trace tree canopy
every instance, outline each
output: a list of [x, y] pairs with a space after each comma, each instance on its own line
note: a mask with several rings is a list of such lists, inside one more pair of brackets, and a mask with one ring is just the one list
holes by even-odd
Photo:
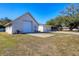
[[60, 12], [61, 15], [56, 17], [56, 18], [53, 19], [46, 22], [47, 25], [53, 25], [51, 26], [59, 25], [69, 27], [70, 31], [71, 30], [74, 28], [78, 28], [79, 26], [79, 4], [70, 4], [69, 6], [64, 9], [64, 10]]

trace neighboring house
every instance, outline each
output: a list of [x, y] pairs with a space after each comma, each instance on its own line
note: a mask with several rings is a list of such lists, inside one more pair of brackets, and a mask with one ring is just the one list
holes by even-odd
[[63, 29], [61, 30], [67, 31], [71, 30], [68, 28], [70, 27], [63, 27]]
[[38, 31], [41, 32], [50, 32], [51, 30], [51, 26], [49, 25], [40, 24], [38, 27]]
[[6, 27], [5, 31], [10, 34], [17, 33], [24, 33], [33, 32], [37, 32], [38, 30], [38, 25], [39, 25], [35, 19], [34, 19], [30, 13], [25, 13], [25, 14], [19, 17], [12, 22], [11, 22], [7, 24], [6, 23]]

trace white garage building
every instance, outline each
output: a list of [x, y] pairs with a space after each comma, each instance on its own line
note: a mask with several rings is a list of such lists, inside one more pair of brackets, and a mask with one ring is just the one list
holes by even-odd
[[51, 26], [50, 25], [40, 24], [38, 27], [38, 31], [41, 32], [50, 32], [51, 30]]
[[38, 25], [39, 25], [35, 19], [34, 19], [30, 13], [25, 13], [25, 14], [19, 17], [12, 22], [7, 24], [6, 25], [6, 29], [5, 29], [7, 33], [11, 34], [16, 33], [19, 31], [19, 32], [24, 33], [33, 32], [37, 32], [38, 30]]

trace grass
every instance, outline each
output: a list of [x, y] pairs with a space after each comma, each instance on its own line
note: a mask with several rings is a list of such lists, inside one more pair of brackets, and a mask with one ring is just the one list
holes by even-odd
[[16, 56], [21, 56], [19, 55], [28, 56], [38, 56], [36, 55], [45, 56], [55, 56], [53, 55], [58, 56], [60, 55], [64, 56], [62, 55], [66, 56], [70, 55], [68, 56], [72, 55], [70, 56], [74, 55], [73, 56], [79, 55], [79, 36], [77, 35], [62, 34], [52, 33], [53, 36], [54, 34], [54, 36], [46, 38], [35, 37], [28, 35], [24, 34], [12, 35], [7, 34], [2, 32], [1, 34], [0, 32], [0, 55], [7, 55], [11, 56], [9, 55]]

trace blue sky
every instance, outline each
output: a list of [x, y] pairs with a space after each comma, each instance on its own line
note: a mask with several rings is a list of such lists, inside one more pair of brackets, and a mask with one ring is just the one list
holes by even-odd
[[0, 4], [0, 18], [8, 17], [9, 18], [13, 20], [27, 12], [30, 12], [32, 15], [36, 20], [37, 21], [39, 22], [37, 23], [46, 24], [44, 23], [52, 18], [54, 18], [60, 14], [59, 12], [63, 10], [64, 8], [68, 6], [68, 4], [64, 3], [38, 3], [40, 4], [36, 3], [38, 4], [31, 3], [33, 4], [25, 3], [26, 4], [22, 3], [12, 3], [14, 4], [10, 3], [5, 3], [3, 4], [4, 3]]

